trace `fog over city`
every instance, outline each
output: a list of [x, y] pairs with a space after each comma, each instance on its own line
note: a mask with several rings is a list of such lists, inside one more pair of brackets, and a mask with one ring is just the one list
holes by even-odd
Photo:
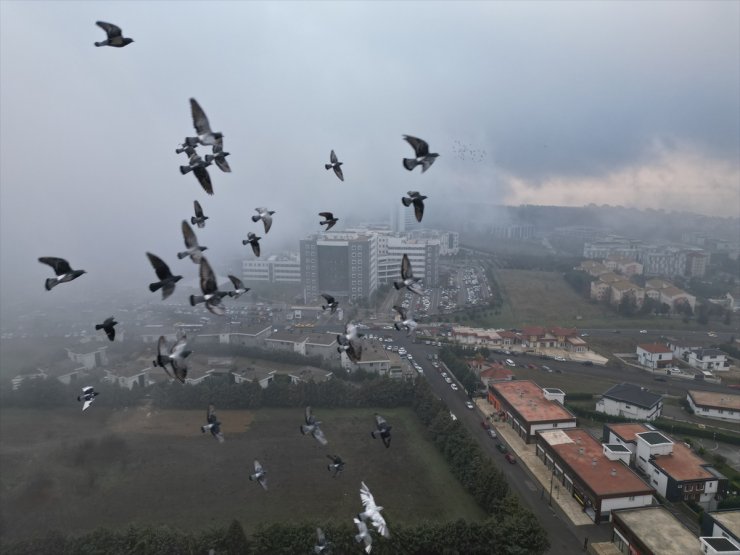
[[[262, 243], [264, 254], [295, 247], [301, 237], [319, 230], [317, 212], [331, 209], [344, 223], [384, 220], [401, 195], [416, 188], [427, 194], [429, 219], [441, 216], [449, 199], [479, 199], [500, 204], [584, 205], [590, 203], [693, 211], [709, 215], [738, 216], [740, 58], [737, 2], [572, 3], [434, 2], [383, 3], [221, 2], [174, 4], [170, 2], [3, 2], [1, 8], [1, 190], [0, 247], [2, 300], [39, 297], [49, 269], [35, 261], [40, 256], [60, 256], [86, 271], [85, 287], [146, 283], [151, 272], [143, 253], [150, 250], [170, 261], [182, 246], [180, 221], [191, 216], [193, 200], [199, 199], [212, 221], [199, 235], [215, 268], [238, 256], [250, 256], [240, 241], [257, 228], [249, 219], [257, 205], [276, 210], [274, 227]], [[193, 176], [177, 171], [186, 158], [173, 150], [192, 129], [188, 98], [197, 98], [215, 129], [224, 133], [232, 174], [211, 169], [214, 197], [206, 196]], [[411, 152], [401, 135], [422, 136], [441, 157], [427, 174], [405, 172], [399, 161]], [[104, 33], [93, 24], [98, 19], [116, 22], [135, 42], [124, 49], [93, 48]], [[332, 148], [344, 163], [345, 183], [323, 169]]]

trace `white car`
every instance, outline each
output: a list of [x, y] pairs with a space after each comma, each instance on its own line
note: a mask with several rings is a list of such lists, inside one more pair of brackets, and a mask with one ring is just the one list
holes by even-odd
[[452, 384], [452, 382], [451, 378], [447, 377], [444, 378], [444, 379], [446, 383], [451, 384]]
[[510, 366], [515, 367], [516, 365], [511, 359], [507, 359], [506, 358], [505, 363]]
[[565, 362], [566, 360], [566, 359], [560, 356], [553, 356], [554, 360], [562, 362]]
[[457, 385], [455, 383], [451, 383], [453, 384], [450, 384], [451, 389], [455, 391], [457, 391], [459, 389]]
[[639, 333], [642, 334], [646, 334], [648, 333], [647, 330], [643, 329], [644, 330], [639, 330]]
[[413, 360], [413, 356], [410, 354], [407, 355], [408, 360]]
[[474, 409], [474, 405], [471, 401], [467, 401], [466, 403], [466, 407], [471, 410]]

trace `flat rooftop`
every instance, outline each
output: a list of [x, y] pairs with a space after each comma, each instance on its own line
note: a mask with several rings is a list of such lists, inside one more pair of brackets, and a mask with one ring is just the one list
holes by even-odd
[[515, 381], [495, 383], [490, 386], [491, 390], [502, 398], [518, 412], [529, 423], [570, 420], [576, 421], [574, 416], [558, 402], [545, 399], [544, 390], [530, 380], [517, 380]]
[[714, 520], [736, 537], [740, 538], [740, 509], [736, 510], [720, 511], [709, 513], [709, 514]]
[[664, 508], [658, 506], [635, 509], [614, 511], [613, 516], [636, 535], [651, 553], [658, 555], [693, 554], [699, 552], [699, 543], [697, 537]]
[[708, 407], [712, 407], [722, 409], [736, 410], [740, 411], [740, 395], [733, 394], [704, 391], [689, 390], [688, 393], [692, 398], [695, 404]]
[[723, 552], [734, 553], [738, 553], [738, 547], [733, 543], [729, 540], [723, 537], [702, 537], [703, 540], [716, 551], [721, 553]]
[[636, 443], [636, 434], [651, 431], [651, 430], [642, 424], [634, 423], [624, 423], [620, 424], [607, 424], [608, 428], [622, 439], [623, 441], [628, 442]]
[[672, 455], [663, 455], [657, 456], [654, 460], [654, 464], [675, 479], [679, 481], [690, 480], [700, 480], [716, 478], [716, 476], [703, 467], [709, 464], [693, 452], [681, 442], [678, 442], [673, 444], [673, 451]]
[[649, 444], [652, 445], [656, 445], [673, 443], [670, 439], [661, 433], [656, 431], [647, 431], [637, 434], [637, 435]]
[[391, 360], [388, 355], [391, 354], [377, 343], [373, 341], [361, 341], [362, 351], [361, 358], [359, 362], [360, 363], [382, 362]]
[[618, 452], [631, 453], [631, 452], [628, 448], [621, 444], [605, 444], [607, 448], [614, 452]]
[[[565, 430], [547, 430], [539, 434], [544, 442], [548, 444], [594, 493], [600, 496], [614, 496], [620, 494], [649, 494], [655, 491], [642, 480], [630, 468], [620, 461], [611, 461], [604, 455], [601, 443], [591, 436], [587, 431], [576, 428]], [[612, 470], [616, 471], [613, 476]]]

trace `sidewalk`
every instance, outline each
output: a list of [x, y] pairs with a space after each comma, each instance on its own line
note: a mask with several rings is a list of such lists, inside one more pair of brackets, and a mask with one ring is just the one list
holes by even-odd
[[[551, 471], [536, 456], [536, 446], [532, 444], [525, 444], [506, 422], [498, 422], [489, 420], [497, 434], [507, 446], [517, 457], [520, 463], [525, 465], [530, 473], [539, 483], [543, 490], [542, 500], [546, 503], [549, 496], [551, 476]], [[556, 504], [567, 518], [576, 526], [594, 525], [593, 521], [584, 513], [581, 506], [561, 484], [554, 483], [552, 493], [552, 502]], [[476, 403], [480, 411], [489, 418], [494, 412], [493, 407], [484, 399], [477, 399]]]

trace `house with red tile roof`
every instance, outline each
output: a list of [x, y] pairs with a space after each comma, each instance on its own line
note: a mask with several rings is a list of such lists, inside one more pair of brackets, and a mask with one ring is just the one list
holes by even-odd
[[654, 370], [660, 368], [664, 368], [671, 365], [673, 358], [673, 352], [666, 344], [651, 343], [649, 344], [639, 344], [636, 349], [637, 358], [640, 365], [648, 367]]

